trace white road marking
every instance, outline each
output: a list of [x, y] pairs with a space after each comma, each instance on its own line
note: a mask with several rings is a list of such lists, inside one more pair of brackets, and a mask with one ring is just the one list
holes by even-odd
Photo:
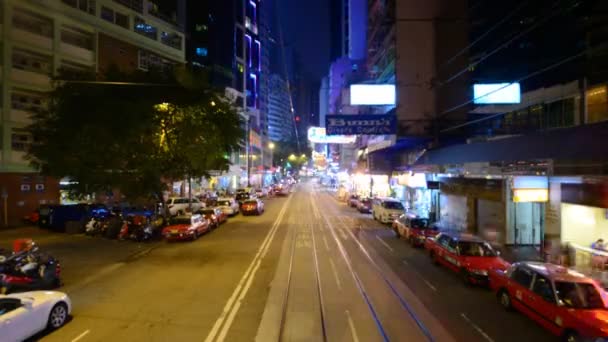
[[423, 280], [429, 288], [432, 288], [430, 289], [436, 292], [437, 290], [430, 282], [423, 278]]
[[347, 240], [348, 238], [347, 234], [346, 234], [342, 228], [338, 228], [338, 230], [343, 240]]
[[347, 318], [348, 322], [354, 342], [359, 342], [358, 336], [352, 319], [350, 314], [349, 310], [347, 310], [345, 311]]
[[469, 319], [465, 314], [466, 313], [461, 313], [461, 317], [468, 323], [481, 335], [488, 341], [491, 342], [493, 342], [493, 339], [486, 334], [483, 330]]
[[87, 330], [85, 331], [70, 341], [72, 342], [76, 342], [78, 341], [84, 337], [91, 332], [89, 331], [91, 330]]
[[332, 268], [333, 274], [334, 274], [338, 289], [341, 290], [342, 290], [341, 283], [338, 275], [337, 270], [334, 263], [332, 259], [329, 259], [331, 268]]
[[322, 238], [327, 251], [329, 252], [330, 250], [330, 248], [327, 240], [325, 236], [323, 234]]
[[393, 248], [391, 246], [378, 236], [376, 234], [375, 238], [379, 240], [377, 241], [379, 241], [392, 253], [394, 252]]
[[[222, 312], [204, 342], [209, 342], [214, 341], [217, 335], [217, 341], [223, 341], [240, 307], [241, 301], [247, 293], [255, 275], [263, 259], [267, 252], [277, 230], [284, 216], [292, 197], [288, 197], [290, 198], [285, 202], [274, 223], [261, 245], [248, 268], [239, 282], [231, 296], [226, 303]], [[222, 327], [220, 332], [220, 327]], [[218, 332], [220, 333], [219, 337]]]

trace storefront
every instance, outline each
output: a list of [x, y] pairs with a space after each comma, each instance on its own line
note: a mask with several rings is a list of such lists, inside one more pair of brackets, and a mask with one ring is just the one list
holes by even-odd
[[537, 246], [542, 245], [544, 237], [545, 205], [549, 199], [548, 178], [544, 176], [515, 176], [509, 179], [508, 185], [509, 201], [507, 201], [507, 232], [506, 243], [514, 245], [528, 245]]
[[582, 246], [588, 247], [595, 241], [600, 238], [608, 242], [608, 184], [561, 184], [561, 238], [562, 242], [573, 243]]
[[470, 232], [481, 236], [493, 242], [503, 243], [505, 234], [505, 204], [503, 192], [504, 184], [503, 180], [496, 179], [458, 178], [440, 177], [440, 220], [442, 228]]
[[436, 221], [439, 204], [439, 182], [427, 182], [426, 175], [422, 173], [412, 173], [408, 172], [397, 176], [391, 179], [391, 187], [395, 197], [404, 203], [406, 210], [420, 217], [429, 218], [433, 221]]
[[353, 174], [350, 178], [350, 193], [356, 194], [361, 196], [382, 197], [387, 197], [391, 194], [389, 182], [389, 177], [386, 175]]

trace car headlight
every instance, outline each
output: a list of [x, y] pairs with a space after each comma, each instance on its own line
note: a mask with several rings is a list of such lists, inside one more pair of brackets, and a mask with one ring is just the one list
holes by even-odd
[[469, 269], [469, 272], [477, 275], [487, 276], [488, 274], [489, 273], [485, 270], [471, 269]]

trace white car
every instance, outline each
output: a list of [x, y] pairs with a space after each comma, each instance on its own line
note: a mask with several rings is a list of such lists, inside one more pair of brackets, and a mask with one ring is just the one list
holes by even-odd
[[0, 340], [8, 342], [12, 342], [23, 341], [46, 329], [58, 329], [66, 323], [71, 312], [71, 302], [69, 298], [65, 293], [54, 291], [34, 291], [7, 295], [0, 295]]
[[[189, 199], [185, 197], [173, 197], [168, 199], [167, 204], [168, 209], [171, 216], [179, 215], [180, 214], [184, 214], [188, 211], [189, 205]], [[196, 212], [205, 206], [201, 203], [197, 198], [192, 198], [192, 212]]]
[[401, 202], [395, 199], [391, 198], [383, 198], [374, 200], [372, 206], [372, 215], [374, 219], [386, 224], [386, 223], [390, 223], [405, 213], [405, 209]]
[[217, 207], [221, 209], [226, 215], [230, 216], [235, 215], [239, 213], [239, 205], [237, 201], [236, 203], [236, 200], [232, 198], [219, 198], [217, 201]]

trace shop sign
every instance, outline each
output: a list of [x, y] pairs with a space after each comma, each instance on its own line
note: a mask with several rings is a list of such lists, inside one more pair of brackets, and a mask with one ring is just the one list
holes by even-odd
[[250, 137], [249, 142], [250, 140], [250, 146], [260, 149], [262, 148], [262, 144], [260, 135], [256, 132], [252, 130], [251, 132], [250, 130]]
[[548, 189], [548, 177], [542, 176], [517, 176], [513, 178], [513, 184], [512, 189]]
[[532, 202], [548, 202], [549, 195], [547, 189], [513, 189], [513, 202], [517, 203]]
[[426, 175], [422, 173], [416, 173], [412, 174], [406, 173], [407, 174], [402, 174], [398, 176], [398, 184], [400, 185], [404, 185], [413, 188], [427, 188], [427, 186]]
[[376, 115], [326, 115], [326, 123], [327, 135], [385, 135], [396, 134], [396, 117], [394, 114]]

